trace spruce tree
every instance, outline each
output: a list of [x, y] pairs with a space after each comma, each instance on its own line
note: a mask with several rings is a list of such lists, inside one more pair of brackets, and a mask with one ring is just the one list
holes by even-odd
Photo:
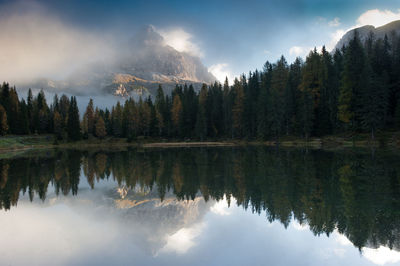
[[204, 83], [199, 94], [197, 113], [196, 124], [195, 130], [196, 134], [196, 137], [202, 141], [207, 138], [207, 129], [208, 131], [207, 124], [206, 112], [207, 92], [207, 87]]
[[242, 83], [241, 84], [237, 78], [235, 78], [232, 90], [233, 90], [233, 96], [234, 94], [232, 113], [232, 119], [233, 135], [236, 139], [242, 137], [243, 133], [243, 123], [244, 101], [244, 93]]
[[233, 138], [232, 119], [232, 113], [233, 101], [232, 92], [229, 86], [229, 82], [227, 76], [226, 78], [223, 87], [223, 122], [224, 128], [223, 135], [226, 137]]
[[288, 68], [286, 60], [283, 55], [274, 67], [271, 78], [271, 85], [269, 97], [269, 107], [268, 116], [271, 130], [275, 138], [279, 139], [280, 136], [284, 127], [284, 119], [285, 121], [284, 112], [284, 105], [286, 86], [288, 86]]
[[87, 106], [86, 110], [84, 114], [84, 118], [87, 124], [87, 132], [83, 132], [89, 135], [94, 133], [94, 125], [95, 121], [94, 112], [93, 100], [91, 98]]
[[79, 116], [79, 111], [77, 105], [76, 99], [73, 95], [70, 100], [70, 105], [68, 109], [67, 130], [68, 135], [68, 139], [72, 141], [76, 141], [81, 139], [81, 134]]
[[182, 131], [181, 133], [182, 127], [182, 103], [180, 98], [179, 93], [176, 93], [173, 99], [173, 102], [171, 112], [171, 116], [174, 128], [173, 131], [175, 132], [175, 136], [180, 137], [181, 137]]
[[99, 116], [96, 121], [95, 124], [95, 134], [97, 138], [103, 139], [106, 135], [106, 130], [104, 121], [102, 117], [100, 116]]
[[353, 39], [349, 43], [345, 50], [344, 62], [344, 66], [340, 88], [338, 107], [338, 119], [341, 121], [345, 128], [355, 131], [359, 129], [360, 125], [360, 108], [362, 105], [362, 91], [365, 84], [363, 73], [365, 73], [366, 61], [364, 50], [359, 39], [357, 31], [355, 31]]
[[3, 135], [7, 134], [9, 127], [8, 129], [8, 124], [6, 111], [2, 105], [0, 105], [0, 135], [5, 136]]
[[269, 101], [271, 81], [272, 69], [272, 64], [267, 61], [264, 65], [263, 73], [261, 75], [261, 87], [259, 93], [257, 104], [258, 105], [257, 112], [257, 138], [264, 140], [268, 137], [270, 133], [268, 113], [269, 107], [268, 108]]

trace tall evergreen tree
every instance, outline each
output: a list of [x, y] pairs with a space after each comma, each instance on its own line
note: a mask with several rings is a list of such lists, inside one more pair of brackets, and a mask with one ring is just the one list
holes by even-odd
[[245, 99], [242, 83], [236, 78], [235, 78], [232, 90], [233, 90], [233, 102], [232, 117], [233, 125], [232, 123], [234, 137], [239, 138], [243, 136], [243, 123], [244, 101], [244, 97]]
[[279, 139], [280, 136], [284, 127], [284, 123], [285, 119], [284, 115], [284, 105], [286, 86], [288, 86], [288, 68], [286, 60], [283, 55], [274, 67], [271, 78], [271, 85], [269, 99], [269, 112], [270, 127], [273, 134], [276, 139]]
[[171, 116], [174, 128], [175, 136], [180, 137], [181, 137], [182, 132], [182, 103], [179, 94], [177, 92], [173, 98], [173, 103], [171, 111]]
[[199, 94], [199, 98], [198, 102], [199, 102], [197, 110], [196, 127], [196, 135], [202, 142], [207, 136], [208, 131], [207, 122], [206, 111], [207, 105], [206, 107], [207, 99], [207, 88], [206, 84], [203, 84]]
[[362, 46], [357, 31], [355, 31], [353, 39], [349, 43], [345, 51], [344, 62], [344, 66], [340, 88], [338, 108], [338, 119], [344, 124], [345, 128], [348, 128], [354, 131], [359, 129], [360, 125], [360, 116], [359, 111], [362, 104], [362, 98], [361, 96], [363, 88], [365, 84], [364, 76], [366, 64], [366, 59], [363, 47]]
[[68, 139], [72, 141], [80, 140], [81, 138], [80, 122], [79, 117], [79, 111], [77, 105], [76, 99], [73, 95], [70, 100], [70, 105], [68, 109], [67, 130], [68, 135]]
[[233, 95], [231, 90], [229, 86], [229, 82], [227, 76], [226, 78], [223, 87], [223, 114], [224, 136], [227, 137], [233, 138], [232, 117], [233, 99]]
[[2, 105], [0, 105], [0, 135], [5, 136], [3, 135], [7, 134], [9, 127], [8, 129], [8, 124], [6, 111]]

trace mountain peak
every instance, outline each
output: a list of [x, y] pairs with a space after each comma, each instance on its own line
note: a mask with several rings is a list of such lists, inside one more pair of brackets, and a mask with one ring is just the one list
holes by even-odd
[[147, 46], [162, 45], [164, 41], [164, 38], [158, 33], [153, 25], [146, 25], [139, 30], [134, 37], [134, 43]]

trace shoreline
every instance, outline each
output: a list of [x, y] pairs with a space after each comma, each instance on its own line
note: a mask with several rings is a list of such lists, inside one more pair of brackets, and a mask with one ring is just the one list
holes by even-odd
[[33, 150], [73, 148], [74, 149], [96, 148], [105, 149], [103, 148], [113, 149], [133, 147], [140, 148], [170, 148], [211, 147], [233, 147], [256, 146], [282, 147], [285, 148], [307, 148], [329, 150], [346, 149], [351, 148], [396, 149], [400, 149], [400, 133], [395, 132], [393, 133], [387, 133], [384, 140], [377, 138], [374, 142], [361, 135], [357, 135], [351, 139], [337, 136], [332, 136], [320, 138], [313, 138], [307, 141], [304, 139], [293, 137], [282, 138], [279, 142], [273, 141], [241, 140], [227, 140], [205, 141], [188, 141], [172, 140], [168, 141], [157, 139], [142, 139], [130, 142], [122, 138], [109, 138], [101, 140], [93, 138], [74, 142], [62, 142], [58, 144], [54, 144], [54, 138], [52, 135], [22, 136], [8, 136], [0, 137], [0, 154], [15, 152], [19, 151], [21, 152]]

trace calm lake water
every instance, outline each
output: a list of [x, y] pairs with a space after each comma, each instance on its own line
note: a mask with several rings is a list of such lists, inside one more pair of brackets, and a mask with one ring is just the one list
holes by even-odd
[[42, 152], [29, 156], [0, 160], [0, 265], [319, 265], [400, 265], [400, 155], [388, 152], [357, 151], [353, 150], [335, 152], [311, 150], [280, 150], [262, 147], [247, 148], [210, 148], [156, 149], [117, 151], [60, 151]]

